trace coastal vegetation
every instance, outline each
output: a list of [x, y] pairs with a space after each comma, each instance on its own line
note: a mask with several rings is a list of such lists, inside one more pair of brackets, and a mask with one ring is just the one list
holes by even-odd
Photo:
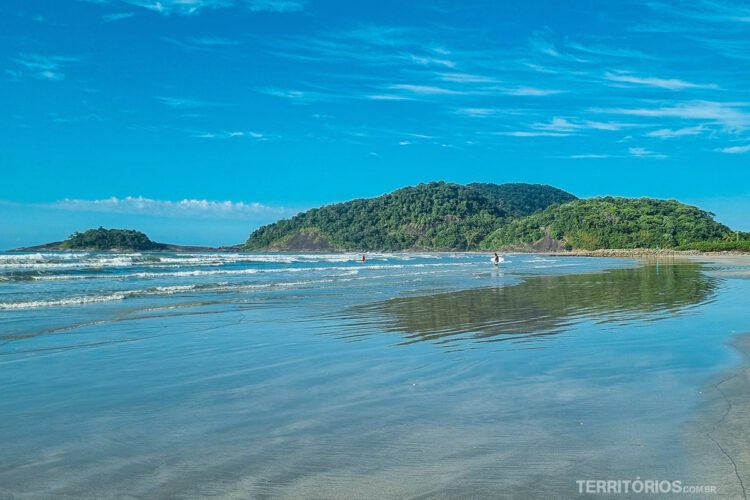
[[556, 204], [569, 202], [576, 199], [573, 195], [557, 188], [543, 185], [519, 184], [476, 184], [463, 185], [441, 182], [435, 182], [404, 188], [376, 198], [354, 200], [314, 209], [260, 228], [251, 234], [245, 245], [246, 250], [270, 249], [275, 250], [378, 250], [433, 249], [468, 250], [477, 249], [482, 240], [505, 223]]
[[240, 251], [240, 247], [213, 247], [180, 245], [154, 242], [144, 233], [130, 229], [109, 229], [100, 227], [93, 229], [89, 229], [83, 232], [75, 232], [64, 240], [34, 246], [17, 248], [11, 251], [35, 252], [46, 251], [163, 251], [173, 252], [196, 251]]
[[603, 197], [575, 201], [563, 205], [551, 207], [532, 215], [511, 221], [490, 234], [481, 244], [481, 248], [490, 249], [513, 245], [526, 245], [530, 247], [536, 242], [546, 237], [561, 243], [564, 249], [579, 250], [650, 248], [694, 248], [690, 245], [711, 241], [724, 241], [734, 237], [735, 233], [726, 226], [715, 221], [712, 214], [696, 207], [683, 204], [674, 200], [638, 199]]
[[83, 232], [77, 232], [73, 234], [67, 239], [59, 244], [60, 249], [65, 250], [95, 250], [99, 251], [116, 250], [133, 250], [138, 251], [155, 250], [160, 249], [162, 245], [151, 241], [147, 235], [139, 231], [124, 229], [107, 229], [100, 227], [96, 229], [90, 229]]
[[750, 251], [750, 238], [747, 233], [737, 233], [715, 220], [711, 213], [677, 201], [639, 198], [604, 197], [581, 199], [552, 186], [521, 184], [473, 184], [463, 185], [435, 182], [401, 189], [376, 198], [355, 200], [314, 209], [260, 228], [251, 234], [244, 246], [245, 250], [315, 250], [319, 251], [356, 250], [362, 251], [383, 250], [389, 251], [421, 249], [444, 250], [513, 250], [544, 251], [659, 248], [710, 251]]
[[433, 182], [405, 188], [374, 198], [360, 199], [316, 208], [259, 228], [252, 233], [244, 244], [227, 247], [201, 247], [156, 243], [143, 233], [130, 229], [107, 229], [102, 227], [74, 233], [65, 240], [32, 247], [20, 248], [16, 251], [249, 251], [402, 251], [406, 250], [584, 252], [646, 250], [651, 251], [750, 252], [750, 233], [734, 231], [715, 220], [712, 213], [677, 201], [642, 198], [603, 197], [580, 199], [560, 189], [545, 185], [476, 183], [465, 185], [442, 182]]

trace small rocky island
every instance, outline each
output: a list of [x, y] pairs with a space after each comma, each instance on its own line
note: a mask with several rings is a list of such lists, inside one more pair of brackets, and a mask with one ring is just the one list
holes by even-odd
[[54, 242], [35, 246], [19, 248], [12, 250], [22, 252], [51, 251], [168, 251], [172, 252], [189, 251], [222, 251], [233, 250], [229, 247], [221, 247], [187, 246], [153, 242], [145, 233], [130, 229], [108, 229], [100, 227], [96, 229], [90, 229], [83, 232], [76, 232], [63, 241]]

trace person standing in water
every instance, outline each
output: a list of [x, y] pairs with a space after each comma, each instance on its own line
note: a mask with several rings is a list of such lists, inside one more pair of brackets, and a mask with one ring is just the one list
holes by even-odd
[[365, 255], [363, 254], [361, 258], [361, 262], [364, 263], [365, 263], [366, 259]]
[[494, 255], [493, 259], [495, 266], [499, 266], [500, 260], [500, 258], [497, 252], [495, 252]]

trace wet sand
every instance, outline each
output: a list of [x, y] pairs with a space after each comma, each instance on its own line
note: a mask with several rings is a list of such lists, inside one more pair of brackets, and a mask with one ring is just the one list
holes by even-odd
[[[702, 402], [695, 419], [686, 426], [687, 449], [696, 459], [698, 466], [695, 473], [700, 483], [717, 485], [718, 491], [714, 498], [740, 498], [747, 499], [750, 492], [750, 427], [750, 332], [733, 336], [729, 343], [737, 358], [736, 363], [729, 369], [719, 374], [700, 391]], [[709, 259], [701, 258], [690, 259], [728, 267], [711, 271], [712, 275], [724, 278], [750, 279], [750, 269], [736, 269], [735, 266], [750, 266], [750, 256], [722, 256]]]
[[741, 358], [739, 363], [727, 371], [716, 376], [701, 392], [703, 402], [694, 421], [690, 422], [686, 428], [686, 442], [689, 453], [696, 457], [697, 468], [694, 473], [698, 483], [717, 485], [718, 491], [714, 498], [748, 498], [750, 483], [750, 399], [750, 334], [743, 334], [733, 338], [730, 344]]

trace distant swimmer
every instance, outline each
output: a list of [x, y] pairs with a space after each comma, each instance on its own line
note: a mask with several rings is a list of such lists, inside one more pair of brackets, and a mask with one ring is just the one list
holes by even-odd
[[491, 260], [494, 262], [495, 266], [499, 266], [500, 262], [501, 262], [505, 259], [502, 259], [495, 251], [494, 256]]
[[366, 256], [364, 255], [362, 255], [361, 260], [362, 263], [365, 263], [366, 261]]

